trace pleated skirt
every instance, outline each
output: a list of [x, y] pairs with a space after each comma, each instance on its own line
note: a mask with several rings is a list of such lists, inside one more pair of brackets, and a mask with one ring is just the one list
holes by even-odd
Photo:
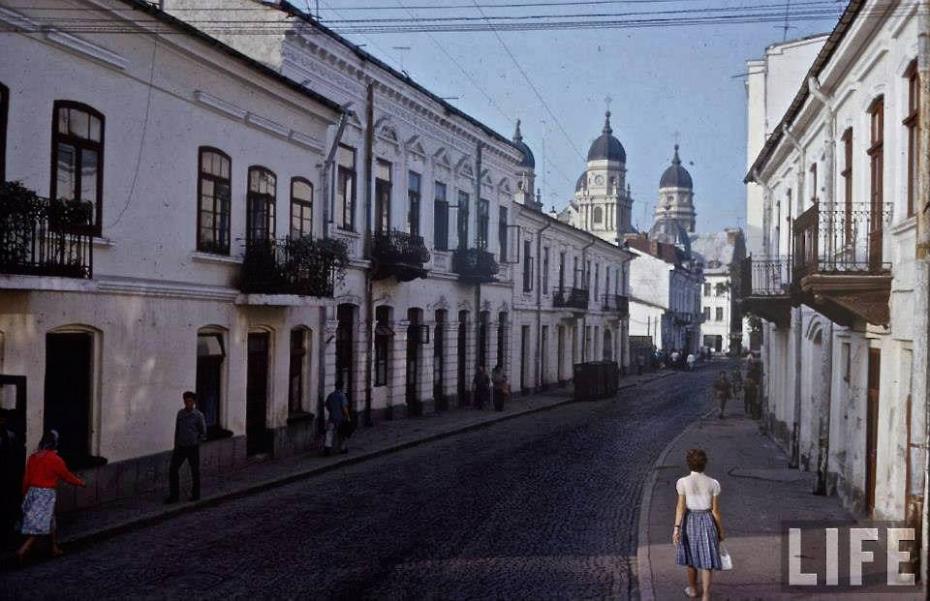
[[719, 540], [716, 525], [710, 510], [698, 511], [687, 510], [684, 517], [681, 532], [681, 543], [677, 546], [676, 557], [676, 563], [681, 566], [689, 566], [697, 569], [720, 570], [721, 566]]

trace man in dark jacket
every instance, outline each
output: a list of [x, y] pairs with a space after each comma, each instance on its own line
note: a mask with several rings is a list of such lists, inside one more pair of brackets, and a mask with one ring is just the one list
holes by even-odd
[[178, 412], [176, 419], [174, 449], [172, 455], [169, 473], [170, 494], [164, 502], [169, 503], [177, 502], [179, 498], [179, 469], [186, 460], [191, 471], [192, 488], [191, 501], [199, 500], [200, 496], [199, 449], [200, 442], [206, 438], [206, 429], [205, 418], [202, 412], [195, 408], [196, 394], [190, 391], [185, 391], [182, 396], [185, 407]]
[[336, 381], [335, 390], [328, 395], [325, 401], [325, 406], [328, 413], [323, 454], [329, 457], [335, 446], [335, 451], [345, 455], [348, 451], [342, 425], [351, 419], [348, 399], [344, 391], [344, 385], [342, 381]]
[[484, 366], [479, 366], [473, 379], [475, 406], [478, 409], [483, 409], [486, 403], [490, 402], [491, 398], [491, 381]]

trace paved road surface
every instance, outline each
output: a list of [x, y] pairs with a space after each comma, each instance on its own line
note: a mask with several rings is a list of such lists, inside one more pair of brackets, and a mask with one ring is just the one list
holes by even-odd
[[673, 375], [628, 392], [621, 400], [569, 405], [373, 460], [349, 468], [186, 515], [14, 572], [0, 573], [0, 599], [207, 599], [464, 600], [469, 599], [590, 600], [635, 598], [636, 512], [645, 476], [666, 443], [709, 407], [709, 388], [715, 369]]

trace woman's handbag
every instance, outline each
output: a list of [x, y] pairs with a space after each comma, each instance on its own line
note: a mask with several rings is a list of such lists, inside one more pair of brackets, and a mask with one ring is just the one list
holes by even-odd
[[721, 569], [726, 571], [733, 569], [732, 559], [726, 547], [721, 543], [719, 549], [720, 553], [721, 565]]

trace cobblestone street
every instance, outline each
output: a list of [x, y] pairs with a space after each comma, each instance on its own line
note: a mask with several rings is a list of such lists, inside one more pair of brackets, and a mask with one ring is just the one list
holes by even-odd
[[674, 436], [709, 408], [708, 388], [716, 369], [708, 369], [678, 374], [623, 392], [618, 400], [567, 405], [378, 458], [313, 478], [194, 512], [78, 550], [62, 558], [1, 575], [0, 598], [15, 599], [233, 598], [370, 599], [635, 599], [637, 509], [644, 481], [659, 453]]

